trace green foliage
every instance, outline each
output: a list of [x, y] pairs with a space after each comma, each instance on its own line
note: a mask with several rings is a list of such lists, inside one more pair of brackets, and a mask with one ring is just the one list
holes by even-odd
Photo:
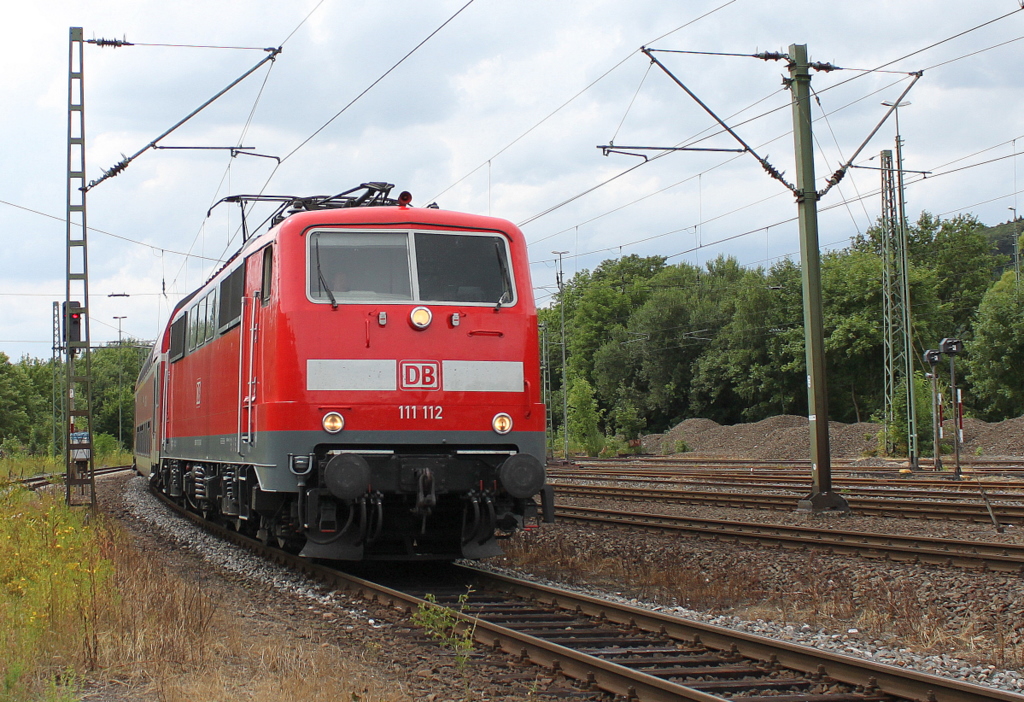
[[972, 337], [964, 347], [967, 352], [965, 361], [966, 379], [970, 387], [975, 411], [979, 418], [989, 421], [1024, 415], [1024, 310], [1024, 286], [1017, 283], [1013, 270], [1005, 272], [1000, 281], [987, 292], [979, 307]]
[[36, 689], [48, 680], [46, 699], [68, 699], [68, 690], [75, 688], [74, 675], [66, 675], [66, 666], [54, 671], [48, 667], [50, 661], [61, 660], [82, 641], [92, 641], [95, 631], [97, 593], [107, 588], [111, 575], [111, 564], [102, 556], [100, 542], [94, 529], [86, 524], [87, 512], [64, 506], [60, 494], [38, 494], [8, 485], [0, 494], [0, 646], [5, 653], [0, 658], [0, 699], [11, 700], [37, 698]]
[[50, 441], [51, 377], [47, 370], [50, 364], [26, 357], [17, 363], [11, 363], [7, 355], [0, 351], [0, 441], [4, 446], [4, 452], [38, 452], [46, 449]]
[[[474, 648], [474, 638], [476, 627], [476, 622], [468, 626], [451, 608], [437, 604], [436, 597], [429, 592], [424, 598], [426, 602], [419, 605], [417, 610], [412, 616], [413, 622], [424, 628], [431, 637], [440, 641], [443, 646], [452, 650], [455, 654], [456, 666], [461, 669], [465, 667]], [[470, 591], [459, 596], [458, 601], [458, 614], [465, 614], [469, 607]]]
[[[14, 364], [0, 351], [0, 444], [5, 454], [34, 455], [52, 453], [55, 433], [58, 437], [64, 430], [62, 418], [58, 416], [56, 433], [54, 423], [54, 381], [57, 380], [57, 395], [62, 397], [65, 369], [63, 364], [26, 357]], [[134, 433], [134, 385], [146, 353], [133, 339], [127, 339], [120, 345], [115, 343], [94, 350], [91, 354], [94, 432], [121, 438], [124, 448], [130, 448]]]
[[[661, 257], [631, 257], [605, 262], [572, 278], [554, 306], [538, 313], [548, 327], [548, 360], [555, 392], [551, 399], [556, 428], [561, 426], [561, 348], [558, 343], [562, 311], [565, 315], [569, 376], [589, 383], [596, 409], [584, 397], [585, 426], [569, 427], [574, 447], [593, 454], [597, 436], [617, 434], [630, 439], [646, 431], [660, 432], [689, 417], [704, 417], [725, 424], [756, 421], [779, 414], [807, 414], [801, 266], [798, 261], [782, 260], [767, 269], [745, 269], [735, 259], [720, 257], [700, 267], [687, 263], [669, 264]], [[993, 232], [968, 214], [943, 221], [925, 211], [909, 229], [909, 280], [915, 353], [936, 346], [942, 337], [959, 337], [966, 341], [967, 354], [957, 361], [968, 371], [961, 382], [967, 399], [978, 404], [978, 416], [991, 420], [1024, 414], [1024, 325], [994, 277], [1009, 260], [1000, 250], [1011, 247], [1015, 224]], [[881, 230], [875, 225], [845, 249], [822, 256], [823, 311], [830, 419], [846, 422], [866, 421], [881, 412], [884, 404]], [[919, 436], [930, 434], [930, 413], [923, 412]]]
[[[890, 427], [888, 438], [888, 451], [884, 431], [879, 433], [879, 454], [908, 456], [907, 396], [905, 379], [897, 387], [893, 405], [893, 423]], [[933, 452], [933, 437], [931, 416], [932, 412], [932, 398], [930, 382], [919, 371], [914, 377], [914, 394], [919, 456], [930, 456]]]
[[778, 263], [767, 273], [760, 270], [748, 271], [734, 289], [735, 297], [733, 314], [695, 363], [688, 416], [700, 416], [724, 423], [757, 420], [774, 414], [805, 413], [806, 394], [794, 393], [792, 388], [799, 387], [803, 374], [802, 297], [799, 267], [789, 260]]
[[56, 457], [46, 454], [27, 455], [20, 451], [10, 451], [6, 449], [7, 442], [5, 442], [4, 455], [0, 460], [0, 485], [6, 479], [20, 479], [39, 475], [60, 473], [64, 471], [63, 457]]
[[682, 439], [674, 441], [673, 453], [687, 453], [690, 449], [686, 441]]
[[628, 440], [638, 439], [646, 424], [646, 419], [642, 416], [634, 403], [628, 398], [620, 397], [612, 411], [612, 418], [614, 429]]
[[600, 414], [594, 395], [593, 388], [585, 378], [577, 377], [570, 380], [568, 415], [568, 427], [571, 440], [581, 446], [586, 452], [588, 456], [597, 456], [604, 444], [604, 438], [599, 428]]
[[603, 448], [599, 451], [598, 456], [604, 458], [610, 458], [622, 455], [626, 455], [634, 452], [626, 441], [617, 436], [604, 437]]

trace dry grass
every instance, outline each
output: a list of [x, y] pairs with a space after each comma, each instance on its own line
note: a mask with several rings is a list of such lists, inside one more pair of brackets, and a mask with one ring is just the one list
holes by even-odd
[[636, 539], [583, 541], [564, 533], [548, 533], [539, 538], [516, 537], [505, 548], [509, 564], [539, 575], [576, 585], [590, 585], [665, 605], [679, 605], [716, 614], [727, 614], [750, 620], [762, 619], [788, 624], [806, 624], [838, 632], [855, 628], [867, 636], [925, 652], [946, 653], [954, 651], [972, 660], [1007, 667], [1024, 666], [1024, 643], [1017, 631], [999, 631], [979, 608], [970, 618], [953, 619], [941, 603], [924, 601], [913, 578], [875, 579], [871, 588], [852, 594], [843, 566], [810, 551], [802, 568], [786, 572], [784, 579], [774, 578], [756, 565], [744, 563], [740, 557], [720, 558], [660, 549]]
[[[202, 698], [211, 702], [244, 699], [260, 702], [303, 700], [318, 701], [408, 699], [385, 680], [380, 680], [369, 665], [309, 632], [304, 639], [279, 631], [253, 631], [252, 619], [240, 619], [230, 604], [204, 591], [201, 583], [183, 580], [135, 550], [121, 531], [110, 530], [106, 551], [114, 566], [114, 596], [105, 608], [104, 634], [99, 643], [98, 670], [121, 683], [150, 689], [163, 702], [184, 702]], [[373, 658], [373, 651], [364, 652], [365, 658]]]
[[199, 583], [179, 576], [135, 548], [122, 530], [101, 518], [86, 524], [83, 510], [68, 510], [55, 495], [35, 494], [8, 486], [0, 503], [0, 516], [7, 532], [1, 545], [0, 642], [8, 654], [0, 658], [0, 701], [75, 699], [75, 689], [86, 681], [130, 690], [132, 699], [146, 698], [168, 702], [195, 700], [313, 701], [402, 700], [410, 699], [387, 680], [381, 680], [370, 664], [376, 652], [348, 653], [308, 632], [301, 638], [267, 624], [253, 632], [255, 618], [242, 619], [229, 602], [220, 601]]

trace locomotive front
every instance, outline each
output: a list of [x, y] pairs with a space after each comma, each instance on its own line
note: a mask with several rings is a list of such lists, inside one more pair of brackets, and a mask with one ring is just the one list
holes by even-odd
[[536, 318], [522, 233], [503, 220], [402, 206], [293, 214], [280, 225], [271, 255], [270, 295], [265, 306], [253, 304], [250, 325], [255, 336], [248, 363], [255, 388], [248, 442], [258, 480], [262, 531], [285, 542], [303, 541], [301, 555], [341, 560], [421, 558], [484, 557], [500, 554], [497, 538], [529, 525], [538, 518], [538, 494], [550, 519], [550, 490], [545, 487], [545, 412], [540, 396]]

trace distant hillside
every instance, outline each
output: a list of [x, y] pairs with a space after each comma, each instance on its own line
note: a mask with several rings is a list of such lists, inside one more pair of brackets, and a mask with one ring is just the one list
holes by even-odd
[[1000, 254], [1006, 255], [1010, 257], [1010, 263], [1007, 265], [1012, 265], [1012, 258], [1014, 251], [1014, 238], [1024, 232], [1024, 218], [1019, 218], [1016, 222], [1010, 221], [992, 226], [983, 228], [983, 233], [992, 244], [995, 250]]

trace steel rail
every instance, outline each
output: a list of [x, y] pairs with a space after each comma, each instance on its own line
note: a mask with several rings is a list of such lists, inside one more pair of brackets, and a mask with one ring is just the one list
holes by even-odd
[[896, 535], [857, 531], [824, 531], [816, 528], [697, 518], [651, 513], [637, 513], [557, 504], [556, 518], [599, 524], [663, 530], [694, 535], [715, 540], [788, 546], [826, 548], [833, 552], [894, 560], [987, 569], [1002, 572], [1024, 572], [1024, 545]]
[[[811, 462], [807, 459], [766, 459], [723, 457], [703, 455], [687, 456], [678, 455], [673, 456], [634, 455], [603, 458], [575, 457], [571, 464], [577, 466], [610, 466], [637, 465], [671, 467], [732, 466], [749, 466], [782, 469], [808, 469]], [[1024, 457], [984, 458], [961, 457], [962, 468], [973, 469], [985, 468], [1000, 469], [1010, 468], [1024, 470]], [[832, 462], [840, 471], [861, 472], [891, 471], [907, 466], [875, 466], [853, 465], [864, 459], [844, 458], [833, 458]], [[926, 473], [932, 473], [930, 459], [921, 459], [921, 470]]]
[[[635, 487], [641, 489], [669, 492], [673, 491], [682, 492], [689, 491], [691, 487], [706, 486], [754, 490], [773, 490], [805, 493], [810, 484], [807, 480], [748, 479], [712, 476], [695, 478], [682, 477], [668, 478], [657, 476], [651, 477], [630, 474], [611, 476], [588, 473], [579, 474], [553, 473], [549, 471], [548, 478], [554, 484], [570, 487], [585, 487], [592, 482], [593, 487], [630, 488], [637, 484], [648, 484], [656, 487], [649, 488]], [[868, 480], [845, 483], [840, 487], [846, 496], [859, 493], [871, 496], [898, 497], [906, 496], [942, 499], [981, 498], [982, 493], [989, 498], [1003, 498], [1009, 501], [1024, 501], [1024, 482], [983, 483], [979, 489], [978, 483], [938, 483], [939, 490], [927, 482], [913, 482]]]
[[[19, 479], [15, 482], [30, 490], [36, 490], [50, 484], [61, 483], [66, 477], [65, 473], [55, 473], [51, 474], [43, 474]], [[114, 466], [98, 468], [93, 471], [95, 477], [98, 477], [130, 470], [134, 467], [128, 464], [123, 466]]]
[[[568, 497], [576, 497], [715, 506], [736, 508], [793, 511], [800, 496], [793, 494], [761, 493], [728, 493], [700, 491], [630, 488], [603, 486], [582, 486], [555, 484], [556, 493]], [[851, 509], [861, 515], [940, 520], [991, 522], [992, 516], [984, 500], [973, 503], [856, 496], [843, 493]], [[1024, 524], [1024, 505], [989, 501], [1000, 524]]]
[[690, 642], [697, 641], [710, 648], [725, 651], [734, 648], [742, 655], [761, 661], [777, 660], [781, 666], [810, 674], [823, 674], [836, 680], [912, 700], [934, 700], [938, 702], [978, 702], [996, 700], [1007, 702], [1024, 702], [1024, 696], [835, 653], [746, 633], [602, 599], [492, 573], [484, 573], [481, 577], [494, 582], [521, 596], [555, 604], [568, 611], [578, 611], [651, 632], [660, 632], [679, 640]]
[[[738, 487], [790, 488], [804, 490], [810, 486], [810, 476], [801, 474], [753, 473], [745, 470], [725, 472], [718, 470], [711, 470], [681, 473], [674, 471], [648, 470], [570, 470], [548, 467], [548, 476], [554, 478], [596, 481], [628, 481], [680, 485], [706, 484], [721, 485], [725, 483]], [[842, 477], [843, 487], [859, 487], [865, 489], [929, 490], [935, 494], [948, 493], [978, 492], [978, 481], [963, 480], [959, 481], [949, 478], [922, 478], [916, 477], [878, 477], [846, 476]], [[990, 495], [992, 490], [1011, 490], [1024, 491], [1024, 479], [987, 480], [981, 485]]]
[[[777, 663], [809, 676], [812, 680], [831, 679], [861, 688], [857, 694], [823, 695], [787, 695], [779, 700], [825, 702], [881, 701], [878, 691], [908, 700], [938, 702], [1024, 702], [1024, 696], [779, 641], [582, 595], [472, 568], [463, 567], [477, 579], [516, 596], [554, 604], [561, 609], [600, 618], [625, 626], [722, 651], [737, 650], [743, 655], [775, 667]], [[472, 614], [453, 610], [452, 615], [463, 622], [464, 630], [471, 630], [475, 641], [496, 651], [500, 650], [605, 691], [634, 700], [658, 702], [723, 702], [724, 698], [489, 621]], [[359, 597], [409, 612], [432, 604], [410, 593], [360, 578], [270, 547], [227, 528], [209, 522], [173, 503], [159, 492], [153, 492], [162, 501], [203, 528], [260, 555]]]

